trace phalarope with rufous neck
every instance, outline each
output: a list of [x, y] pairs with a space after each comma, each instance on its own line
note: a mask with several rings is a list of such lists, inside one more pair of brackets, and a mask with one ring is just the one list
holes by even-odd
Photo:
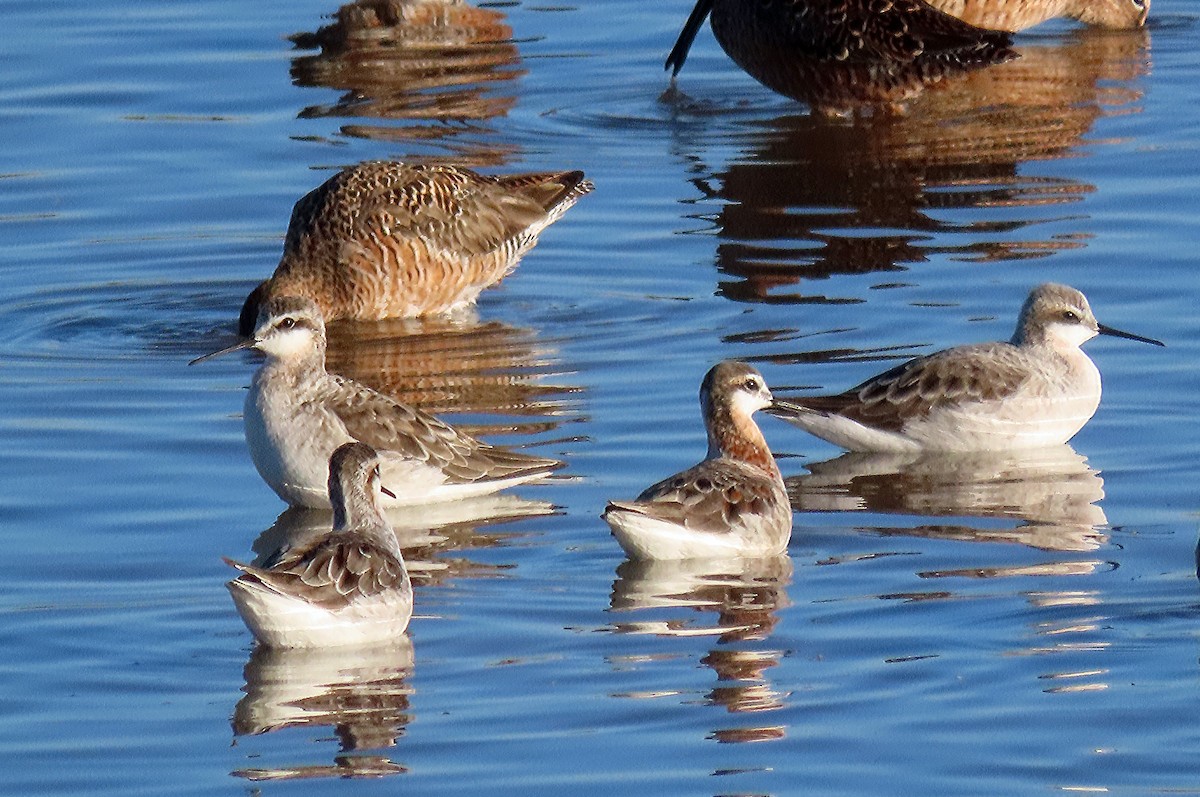
[[326, 337], [323, 319], [315, 303], [306, 298], [278, 297], [263, 304], [253, 338], [197, 359], [193, 363], [238, 349], [255, 348], [264, 352], [268, 359], [255, 375], [244, 403], [245, 434], [253, 462], [263, 479], [285, 501], [294, 506], [328, 507], [327, 472], [329, 458], [336, 447], [355, 440], [367, 443], [380, 453], [383, 484], [394, 494], [384, 505], [408, 505], [438, 502], [483, 495], [543, 477], [562, 465], [560, 461], [508, 451], [470, 437], [445, 422], [352, 380], [328, 373], [325, 368]]
[[272, 647], [313, 647], [380, 642], [399, 637], [406, 630], [413, 610], [413, 591], [396, 536], [381, 511], [380, 457], [371, 447], [358, 442], [341, 445], [330, 458], [328, 488], [334, 508], [332, 531], [307, 545], [285, 551], [265, 568], [224, 560], [243, 574], [227, 584], [240, 615], [260, 643]]
[[1126, 333], [1098, 323], [1085, 296], [1073, 287], [1047, 283], [1034, 289], [1026, 299], [1011, 341], [958, 346], [911, 360], [838, 395], [776, 400], [768, 411], [820, 438], [852, 451], [1001, 451], [1063, 444], [1076, 434], [1095, 413], [1102, 393], [1099, 370], [1079, 346], [1100, 333], [1163, 346], [1161, 341]]
[[700, 400], [709, 442], [707, 458], [695, 466], [647, 488], [635, 501], [610, 501], [602, 516], [627, 554], [633, 559], [682, 559], [711, 557], [772, 556], [785, 552], [792, 529], [792, 514], [781, 473], [751, 414], [772, 404], [772, 396], [761, 374], [752, 365], [726, 360], [709, 370], [700, 388]]

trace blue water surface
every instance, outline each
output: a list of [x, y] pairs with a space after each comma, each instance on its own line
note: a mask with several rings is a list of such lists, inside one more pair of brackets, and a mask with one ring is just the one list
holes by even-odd
[[[727, 58], [705, 28], [674, 85], [661, 65], [690, 7], [685, 3], [484, 4], [472, 38], [401, 43], [368, 53], [297, 47], [286, 37], [330, 24], [331, 3], [4, 2], [0, 82], [0, 475], [5, 555], [0, 561], [0, 793], [9, 794], [1016, 794], [1082, 790], [1131, 794], [1200, 793], [1200, 645], [1196, 557], [1200, 436], [1195, 419], [1200, 168], [1200, 14], [1188, 0], [1155, 0], [1149, 30], [1106, 34], [1054, 22], [1016, 38], [1022, 58], [924, 94], [889, 114], [825, 117], [758, 85]], [[335, 330], [330, 365], [507, 443], [568, 461], [568, 479], [522, 489], [495, 505], [405, 516], [418, 590], [408, 645], [373, 655], [257, 652], [224, 589], [226, 556], [249, 559], [298, 522], [256, 476], [245, 449], [239, 415], [254, 356], [185, 363], [230, 341], [243, 296], [276, 265], [292, 203], [343, 165], [380, 158], [459, 161], [490, 172], [580, 168], [597, 184], [501, 285], [481, 296], [476, 320]], [[626, 562], [598, 512], [703, 455], [696, 389], [706, 368], [725, 357], [753, 360], [778, 392], [844, 389], [901, 358], [960, 342], [1008, 337], [1023, 296], [1043, 280], [1079, 286], [1105, 324], [1164, 339], [1165, 350], [1102, 337], [1087, 346], [1106, 379], [1097, 416], [1053, 462], [986, 462], [946, 469], [837, 460], [837, 449], [767, 417], [760, 422], [790, 482], [798, 514], [789, 556], [768, 562], [644, 567]]]

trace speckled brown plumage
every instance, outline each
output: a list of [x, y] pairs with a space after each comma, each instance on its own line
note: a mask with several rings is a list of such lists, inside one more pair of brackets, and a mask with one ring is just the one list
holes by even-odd
[[819, 108], [835, 110], [864, 103], [889, 103], [907, 99], [926, 86], [963, 72], [1014, 58], [1007, 34], [972, 26], [934, 8], [922, 0], [699, 0], [666, 62], [678, 74], [697, 30], [710, 11], [713, 32], [723, 49], [745, 71], [772, 90]]
[[369, 162], [342, 170], [296, 203], [288, 228], [282, 259], [273, 276], [248, 296], [238, 322], [241, 334], [250, 335], [261, 304], [275, 296], [305, 296], [317, 303], [326, 321], [342, 318], [376, 319], [442, 313], [473, 302], [481, 290], [507, 275], [545, 229], [593, 187], [580, 171], [489, 176], [456, 166]]

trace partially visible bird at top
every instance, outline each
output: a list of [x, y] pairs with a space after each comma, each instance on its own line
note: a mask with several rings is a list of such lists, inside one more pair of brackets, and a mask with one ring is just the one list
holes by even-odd
[[365, 161], [338, 173], [294, 204], [281, 260], [273, 276], [258, 286], [246, 299], [239, 318], [239, 331], [244, 336], [252, 333], [261, 305], [276, 296], [303, 296], [315, 302], [326, 320], [412, 317], [449, 312], [474, 302], [482, 290], [504, 278], [536, 243], [541, 232], [560, 217], [594, 186], [578, 171], [488, 176], [454, 165], [430, 165]]
[[925, 0], [933, 7], [968, 23], [981, 27], [1012, 32], [1018, 32], [1055, 18], [1070, 18], [1091, 26], [1113, 29], [1126, 29], [1144, 27], [1152, 0]]

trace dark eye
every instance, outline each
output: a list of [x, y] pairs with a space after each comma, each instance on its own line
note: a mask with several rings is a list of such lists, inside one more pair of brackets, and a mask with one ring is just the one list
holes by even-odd
[[1079, 317], [1073, 310], [1067, 310], [1062, 312], [1062, 320], [1070, 322], [1079, 322]]
[[760, 384], [759, 380], [753, 377], [749, 377], [744, 383], [746, 390], [752, 392], [758, 392], [760, 389]]
[[279, 325], [281, 329], [286, 330], [290, 330], [294, 328], [296, 324], [296, 320], [291, 317], [286, 317], [280, 321]]

